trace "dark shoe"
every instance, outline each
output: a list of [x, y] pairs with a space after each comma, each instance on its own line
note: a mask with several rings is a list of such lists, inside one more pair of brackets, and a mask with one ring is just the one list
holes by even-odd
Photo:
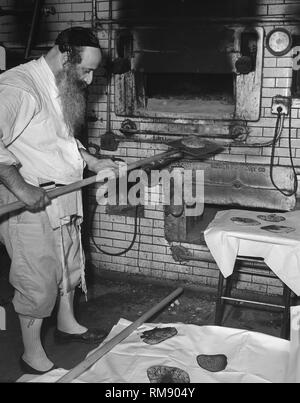
[[49, 370], [45, 371], [40, 371], [35, 369], [28, 364], [20, 357], [20, 361], [19, 362], [22, 370], [25, 374], [42, 375], [51, 371], [57, 368], [54, 364]]
[[99, 344], [107, 337], [108, 333], [102, 330], [98, 329], [88, 329], [85, 333], [81, 334], [72, 334], [63, 332], [57, 329], [54, 336], [57, 343], [78, 342], [80, 342], [90, 344]]

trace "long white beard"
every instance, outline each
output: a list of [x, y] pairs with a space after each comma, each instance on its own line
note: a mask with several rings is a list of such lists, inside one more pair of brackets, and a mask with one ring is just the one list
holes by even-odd
[[64, 119], [70, 131], [74, 136], [79, 137], [85, 121], [86, 111], [86, 105], [87, 103], [86, 98], [87, 92], [85, 83], [79, 79], [75, 64], [67, 64], [61, 72], [56, 75], [56, 81], [60, 96]]

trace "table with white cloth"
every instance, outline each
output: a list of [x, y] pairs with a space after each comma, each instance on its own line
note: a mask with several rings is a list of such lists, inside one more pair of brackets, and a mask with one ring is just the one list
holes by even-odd
[[260, 257], [268, 267], [282, 282], [286, 286], [298, 296], [300, 295], [300, 211], [295, 211], [284, 213], [277, 213], [263, 212], [235, 209], [231, 209], [218, 212], [213, 220], [204, 232], [204, 236], [206, 243], [224, 278], [229, 277], [233, 272], [235, 267], [236, 261], [239, 256], [255, 257]]

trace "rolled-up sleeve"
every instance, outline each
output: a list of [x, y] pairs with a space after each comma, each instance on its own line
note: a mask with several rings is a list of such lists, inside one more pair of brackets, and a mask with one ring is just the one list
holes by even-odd
[[36, 114], [37, 106], [36, 102], [33, 96], [24, 90], [14, 87], [1, 84], [0, 87], [0, 163], [8, 165], [18, 165], [19, 162], [15, 155], [9, 151], [9, 145], [15, 141], [19, 137], [35, 115]]

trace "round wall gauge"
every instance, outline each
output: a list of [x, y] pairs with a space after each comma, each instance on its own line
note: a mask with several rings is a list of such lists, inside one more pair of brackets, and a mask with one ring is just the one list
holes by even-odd
[[292, 47], [292, 37], [289, 31], [283, 28], [276, 28], [271, 31], [268, 34], [266, 38], [266, 46], [270, 53], [274, 55], [275, 56], [282, 56], [289, 52]]

